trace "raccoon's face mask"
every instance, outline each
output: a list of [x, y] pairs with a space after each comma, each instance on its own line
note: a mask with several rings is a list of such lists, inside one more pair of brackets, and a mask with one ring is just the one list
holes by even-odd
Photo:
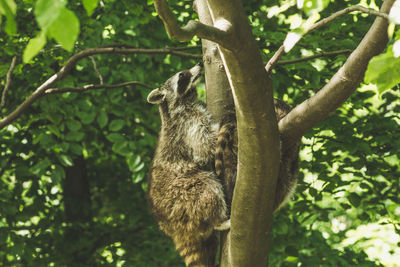
[[154, 89], [147, 97], [147, 101], [152, 104], [160, 104], [165, 101], [169, 103], [175, 102], [179, 99], [189, 94], [196, 93], [196, 87], [201, 78], [202, 63], [199, 63], [190, 69], [182, 71], [176, 74], [166, 81], [164, 85], [159, 88]]

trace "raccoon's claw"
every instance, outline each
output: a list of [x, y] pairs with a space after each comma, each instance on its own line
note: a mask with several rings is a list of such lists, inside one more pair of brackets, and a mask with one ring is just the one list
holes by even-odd
[[219, 231], [224, 231], [229, 230], [231, 225], [230, 220], [230, 219], [227, 220], [218, 225], [214, 227], [214, 230]]

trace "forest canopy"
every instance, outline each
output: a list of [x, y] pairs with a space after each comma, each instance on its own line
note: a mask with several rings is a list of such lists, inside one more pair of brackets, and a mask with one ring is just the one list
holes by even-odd
[[[172, 75], [203, 60], [200, 38], [196, 36], [185, 42], [171, 40], [151, 1], [101, 0], [54, 0], [50, 6], [47, 0], [0, 0], [0, 205], [0, 265], [11, 266], [184, 266], [171, 241], [159, 231], [149, 211], [146, 198], [147, 176], [157, 139], [160, 121], [157, 109], [146, 102], [147, 95]], [[362, 83], [346, 102], [302, 137], [299, 182], [293, 200], [273, 216], [269, 266], [396, 266], [400, 253], [400, 130], [400, 29], [400, 1], [396, 1], [389, 15], [378, 13], [383, 1], [331, 1], [327, 0], [281, 1], [242, 1], [263, 62], [267, 63], [284, 43], [285, 51], [270, 73], [274, 96], [295, 107], [318, 92], [343, 65], [350, 53], [355, 50], [377, 16], [389, 20], [388, 35], [389, 42], [383, 53], [371, 59]], [[199, 18], [192, 8], [192, 1], [172, 0], [168, 2], [181, 26]], [[342, 14], [317, 28], [313, 26], [341, 10]], [[205, 99], [205, 81], [198, 88], [199, 97]]]

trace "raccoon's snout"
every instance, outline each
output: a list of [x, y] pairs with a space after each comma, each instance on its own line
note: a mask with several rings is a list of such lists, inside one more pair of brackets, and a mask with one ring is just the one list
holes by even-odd
[[195, 76], [194, 75], [193, 82], [192, 83], [196, 85], [197, 85], [197, 84], [200, 80], [202, 76], [201, 71], [200, 73]]

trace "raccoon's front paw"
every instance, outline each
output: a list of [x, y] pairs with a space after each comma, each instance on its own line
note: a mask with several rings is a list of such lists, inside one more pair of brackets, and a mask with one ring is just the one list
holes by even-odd
[[230, 219], [227, 220], [218, 225], [214, 227], [214, 230], [219, 231], [224, 231], [229, 230], [231, 225], [230, 220]]

